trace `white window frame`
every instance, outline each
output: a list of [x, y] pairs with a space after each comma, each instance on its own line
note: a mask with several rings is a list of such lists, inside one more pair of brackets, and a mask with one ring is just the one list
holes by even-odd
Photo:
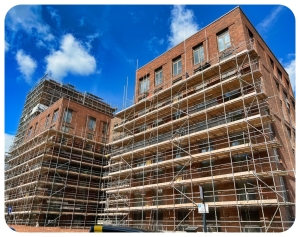
[[63, 131], [61, 132], [69, 133], [69, 126], [63, 125], [61, 130]]
[[149, 76], [146, 77], [139, 81], [140, 85], [139, 86], [139, 94], [142, 94], [148, 91], [149, 89], [149, 84], [150, 86], [149, 80]]
[[155, 72], [155, 86], [162, 84], [163, 80], [163, 70], [161, 69], [156, 71]]
[[[179, 75], [182, 71], [182, 59], [180, 58], [174, 61], [173, 62], [173, 76]], [[180, 62], [180, 66], [179, 68], [179, 64]], [[175, 68], [176, 65], [176, 70]]]
[[108, 122], [104, 122], [103, 120], [102, 125], [102, 134], [107, 135], [109, 130], [109, 123]]
[[92, 117], [89, 117], [88, 125], [88, 129], [91, 130], [95, 130], [96, 122], [96, 118]]
[[[230, 35], [228, 30], [226, 30], [226, 31], [218, 35], [217, 38], [219, 52], [221, 52], [231, 47], [231, 42]], [[229, 40], [227, 43], [226, 40], [229, 39]], [[222, 44], [222, 49], [221, 46], [221, 42]]]
[[45, 129], [47, 127], [50, 119], [50, 115], [49, 113], [46, 117], [46, 119], [44, 127]]
[[52, 119], [52, 123], [56, 122], [58, 117], [58, 109], [54, 111]]
[[[200, 63], [203, 63], [204, 61], [204, 49], [203, 45], [201, 45], [197, 47], [193, 50], [193, 57], [194, 65], [196, 65]], [[196, 54], [198, 56], [198, 60], [196, 63], [196, 56], [195, 58]]]
[[71, 123], [72, 119], [72, 116], [73, 110], [69, 109], [66, 109], [64, 113], [63, 121], [67, 123]]
[[32, 134], [33, 126], [31, 126], [28, 131], [27, 138], [30, 138]]

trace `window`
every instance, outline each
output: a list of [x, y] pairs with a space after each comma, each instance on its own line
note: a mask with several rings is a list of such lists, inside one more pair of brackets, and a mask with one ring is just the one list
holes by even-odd
[[163, 161], [162, 154], [161, 153], [157, 153], [154, 157], [153, 159], [153, 163], [163, 162], [161, 161]]
[[219, 52], [221, 52], [230, 47], [231, 47], [230, 37], [229, 32], [227, 29], [226, 31], [218, 35], [218, 44]]
[[48, 114], [46, 118], [45, 124], [45, 128], [46, 128], [49, 122], [50, 114]]
[[[188, 200], [186, 196], [188, 196], [188, 187], [186, 186], [181, 185], [183, 186], [177, 188], [179, 189], [174, 192], [176, 192], [175, 197], [175, 203], [178, 204], [188, 203], [189, 200]], [[177, 191], [180, 190], [180, 192]]]
[[205, 140], [200, 143], [200, 147], [201, 153], [212, 151], [214, 150], [214, 146], [210, 143], [209, 144], [208, 140]]
[[272, 59], [270, 57], [270, 61], [272, 72], [274, 71], [274, 63]]
[[241, 215], [243, 226], [243, 232], [261, 232], [261, 227], [257, 224], [261, 221], [259, 211], [256, 209], [242, 209], [241, 211]]
[[66, 109], [64, 115], [63, 121], [69, 123], [71, 123], [72, 116], [72, 112], [74, 112], [70, 109]]
[[94, 145], [89, 143], [86, 143], [86, 147], [85, 145], [86, 150], [92, 151], [94, 149]]
[[180, 220], [180, 224], [178, 224], [178, 226], [176, 230], [177, 231], [184, 231], [188, 226], [191, 223], [189, 219], [188, 221], [188, 218], [185, 218], [188, 216], [189, 212], [189, 210], [183, 209], [179, 209], [175, 210], [175, 215], [176, 221], [179, 220]]
[[102, 134], [107, 134], [108, 132], [109, 123], [105, 122], [103, 122], [102, 129]]
[[201, 63], [204, 61], [204, 52], [203, 45], [201, 45], [194, 49], [193, 54], [194, 61], [194, 65]]
[[28, 138], [30, 138], [32, 133], [32, 127], [30, 127], [28, 131], [27, 139]]
[[94, 133], [87, 133], [87, 139], [88, 139], [92, 140], [94, 135], [92, 134]]
[[[146, 163], [143, 159], [142, 161], [137, 161], [139, 162], [135, 165], [138, 167], [142, 167], [145, 166]], [[137, 175], [138, 175], [138, 174], [137, 173]]]
[[154, 203], [151, 205], [163, 205], [164, 200], [163, 191], [162, 189], [156, 189], [158, 190], [153, 190], [152, 192]]
[[234, 99], [240, 96], [240, 90], [238, 89], [236, 90], [225, 93], [224, 98], [224, 102]]
[[36, 122], [34, 130], [34, 135], [36, 133], [38, 125], [38, 123]]
[[243, 134], [238, 134], [234, 135], [230, 138], [231, 142], [231, 146], [235, 146], [247, 143], [248, 141], [247, 136]]
[[282, 73], [277, 67], [277, 74], [280, 80], [282, 80]]
[[88, 129], [90, 130], [94, 130], [95, 128], [96, 122], [96, 118], [90, 117], [89, 116]]
[[181, 110], [176, 111], [173, 115], [172, 118], [174, 120], [178, 119], [184, 115]]
[[[152, 227], [152, 229], [155, 231], [159, 231], [160, 233], [163, 229], [163, 224], [162, 224], [164, 219], [163, 216], [163, 212], [165, 211], [161, 210], [152, 210], [153, 216], [153, 222], [154, 220]], [[159, 204], [157, 205], [161, 205], [163, 204]], [[155, 203], [154, 205], [156, 205]]]
[[246, 153], [242, 154], [237, 154], [232, 156], [232, 161], [235, 162], [241, 162], [246, 161], [250, 159], [249, 155]]
[[218, 196], [216, 194], [217, 186], [216, 188], [216, 183], [207, 183], [205, 184], [204, 185], [204, 201], [207, 202], [211, 202], [218, 201]]
[[285, 101], [287, 109], [290, 110], [290, 105], [287, 94], [284, 90], [283, 92]]
[[64, 125], [62, 127], [62, 132], [69, 133], [69, 127]]
[[160, 125], [163, 124], [163, 119], [160, 118], [160, 119], [155, 120], [153, 123], [152, 127], [155, 127]]
[[148, 125], [144, 124], [140, 126], [139, 127], [139, 132], [143, 132], [146, 131], [147, 127], [147, 126]]
[[140, 193], [134, 193], [134, 200], [133, 198], [134, 206], [136, 207], [140, 206], [144, 206], [145, 202], [143, 197], [145, 197]]
[[185, 155], [183, 154], [185, 153], [183, 153], [181, 148], [179, 147], [178, 146], [174, 152], [175, 154], [175, 158], [179, 158]]
[[140, 94], [142, 94], [148, 91], [149, 89], [149, 75], [148, 75], [145, 77], [140, 79], [140, 90], [139, 88]]
[[55, 110], [53, 114], [52, 123], [56, 122], [57, 120], [58, 114], [58, 110]]
[[173, 76], [175, 76], [181, 73], [182, 69], [182, 61], [180, 57], [179, 59], [178, 59], [174, 61], [173, 62]]
[[295, 109], [295, 103], [292, 99], [291, 101], [294, 109]]
[[248, 33], [251, 40], [255, 39], [254, 38], [254, 37], [251, 31], [248, 29]]
[[221, 232], [221, 229], [218, 223], [218, 222], [220, 219], [220, 211], [218, 210], [214, 210], [216, 211], [212, 211], [208, 213], [206, 213], [207, 228], [207, 232]]
[[163, 73], [162, 69], [158, 69], [160, 70], [156, 70], [155, 75], [155, 86], [160, 85], [162, 82], [163, 78], [162, 73]]
[[289, 89], [289, 83], [288, 79], [285, 78], [286, 84]]
[[243, 117], [242, 111], [238, 111], [234, 112], [228, 113], [227, 118], [227, 122], [231, 122], [242, 119]]
[[255, 183], [253, 181], [247, 180], [237, 180], [236, 182], [236, 186], [237, 190], [238, 200], [248, 200], [246, 201], [252, 200], [256, 200], [256, 192], [257, 188]]
[[276, 81], [275, 81], [278, 92], [280, 90], [279, 87], [279, 83]]
[[291, 129], [290, 128], [286, 126], [286, 128], [289, 138], [291, 138]]
[[138, 220], [139, 221], [144, 220], [145, 212], [142, 212], [138, 211], [140, 212], [133, 212], [133, 220]]

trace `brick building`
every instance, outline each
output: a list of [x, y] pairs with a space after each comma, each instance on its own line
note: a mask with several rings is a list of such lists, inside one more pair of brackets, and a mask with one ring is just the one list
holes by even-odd
[[[106, 218], [112, 223], [165, 231], [182, 231], [189, 226], [198, 227], [198, 231], [204, 231], [203, 219], [205, 216], [207, 232], [282, 232], [290, 228], [295, 218], [295, 101], [288, 74], [249, 21], [241, 9], [237, 7], [169, 50], [137, 70], [135, 94], [135, 104], [117, 113], [118, 122], [114, 124], [114, 135], [111, 144], [112, 150], [108, 167], [110, 172], [102, 178], [107, 182], [102, 190], [107, 192]], [[198, 211], [199, 204], [208, 204], [209, 213], [203, 214]], [[118, 213], [113, 218], [109, 218], [109, 213]]]
[[78, 92], [72, 85], [64, 85], [44, 77], [35, 88], [28, 93], [19, 127], [19, 133], [6, 159], [5, 182], [5, 200], [6, 220], [8, 224], [37, 226], [64, 226], [68, 228], [91, 227], [103, 213], [104, 206], [106, 198], [105, 193], [101, 191], [103, 168], [107, 163], [107, 145], [109, 137], [109, 127], [115, 110], [96, 96], [91, 94]]

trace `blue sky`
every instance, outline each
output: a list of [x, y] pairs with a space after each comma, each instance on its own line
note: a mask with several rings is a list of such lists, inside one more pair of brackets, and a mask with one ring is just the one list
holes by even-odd
[[[175, 45], [183, 41], [184, 27], [186, 37], [193, 34], [235, 7], [237, 5], [19, 5], [9, 9], [4, 17], [4, 46], [4, 116], [5, 150], [6, 152], [16, 132], [26, 95], [31, 88], [47, 73], [60, 82], [73, 84], [77, 90], [90, 92], [102, 98], [113, 106], [122, 109], [124, 88], [128, 80], [128, 106], [133, 97], [136, 68], [142, 66]], [[272, 51], [288, 72], [294, 88], [295, 88], [295, 19], [291, 10], [285, 6], [275, 5], [239, 5], [261, 35]]]

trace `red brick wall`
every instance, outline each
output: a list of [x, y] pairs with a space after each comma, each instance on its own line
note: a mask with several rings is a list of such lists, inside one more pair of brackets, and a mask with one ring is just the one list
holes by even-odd
[[[51, 126], [55, 129], [60, 129], [63, 124], [63, 119], [64, 111], [68, 108], [73, 111], [72, 116], [71, 123], [66, 124], [70, 129], [70, 131], [74, 132], [80, 136], [84, 136], [86, 132], [88, 132], [87, 124], [90, 116], [96, 118], [96, 124], [94, 132], [95, 137], [98, 141], [102, 142], [102, 137], [106, 137], [102, 133], [103, 122], [107, 122], [111, 126], [111, 117], [107, 115], [99, 113], [100, 112], [95, 111], [75, 102], [62, 98], [55, 103], [46, 110], [33, 119], [29, 124], [27, 130], [25, 141], [28, 140], [27, 136], [29, 128], [32, 127], [34, 128], [36, 123], [38, 123], [38, 126], [36, 130], [35, 134], [38, 134]], [[58, 109], [58, 117], [55, 123], [52, 123], [52, 119], [54, 111]], [[45, 126], [46, 118], [50, 113], [50, 117], [47, 128]], [[110, 129], [109, 127], [106, 136], [108, 140], [108, 138]], [[31, 138], [34, 136], [32, 134]]]
[[[241, 9], [237, 8], [217, 20], [192, 36], [139, 69], [137, 72], [135, 94], [135, 102], [138, 102], [139, 95], [139, 79], [148, 74], [150, 75], [150, 85], [148, 97], [151, 97], [155, 88], [154, 84], [155, 70], [162, 66], [164, 88], [172, 86], [172, 81], [178, 77], [182, 76], [182, 80], [186, 80], [185, 72], [192, 76], [195, 66], [193, 64], [193, 47], [203, 42], [204, 50], [204, 57], [208, 62], [218, 54], [217, 37], [217, 33], [228, 27], [232, 46], [236, 46], [243, 41], [250, 40], [248, 28], [253, 35], [256, 52], [260, 55], [260, 67], [262, 74], [262, 84], [263, 90], [270, 98], [266, 101], [269, 105], [270, 111], [274, 118], [275, 122], [272, 126], [277, 140], [282, 144], [282, 148], [278, 149], [279, 158], [285, 169], [290, 171], [287, 180], [287, 187], [292, 203], [295, 198], [295, 178], [293, 170], [295, 169], [295, 156], [293, 152], [295, 145], [294, 129], [295, 125], [295, 109], [292, 102], [295, 101], [288, 75], [282, 66], [253, 27]], [[179, 56], [182, 58], [182, 73], [176, 77], [172, 77], [172, 60]], [[283, 92], [286, 91], [290, 105], [290, 112], [288, 112]], [[278, 77], [277, 68], [282, 72], [282, 78]], [[287, 132], [287, 126], [291, 131], [292, 137], [290, 138]], [[274, 63], [274, 69], [271, 68], [270, 58]], [[279, 84], [279, 90], [277, 89], [276, 80]]]
[[[275, 121], [273, 125], [274, 132], [277, 140], [284, 146], [278, 150], [279, 158], [285, 169], [292, 170], [295, 168], [295, 157], [293, 153], [294, 143], [293, 129], [292, 126], [296, 127], [295, 120], [295, 110], [291, 101], [295, 101], [294, 98], [289, 77], [283, 67], [270, 50], [243, 13], [241, 15], [245, 35], [248, 34], [248, 28], [252, 33], [255, 40], [255, 47], [260, 57], [260, 66], [262, 74], [262, 80], [264, 92], [270, 97], [268, 101], [270, 112], [274, 117]], [[288, 188], [290, 197], [292, 202], [295, 197], [295, 177], [293, 172], [289, 172], [288, 181]], [[290, 105], [290, 113], [288, 112], [283, 93], [284, 90], [287, 94]], [[292, 138], [290, 139], [286, 130], [286, 126], [291, 128]], [[282, 72], [282, 78], [280, 78], [277, 72], [277, 68]], [[274, 68], [272, 68], [270, 58], [274, 63]], [[276, 82], [279, 84], [279, 90], [277, 89]], [[286, 82], [288, 79], [288, 85]]]
[[[140, 97], [139, 90], [139, 79], [150, 73], [150, 81], [149, 96], [153, 95], [152, 92], [155, 88], [154, 84], [155, 70], [161, 66], [163, 70], [163, 83], [169, 86], [173, 80], [181, 76], [185, 79], [185, 71], [190, 75], [192, 75], [195, 68], [199, 67], [199, 65], [193, 65], [193, 47], [203, 43], [205, 61], [209, 61], [217, 56], [218, 52], [217, 38], [217, 34], [224, 29], [228, 28], [230, 34], [231, 46], [237, 46], [238, 44], [246, 39], [243, 33], [243, 25], [241, 21], [240, 13], [240, 9], [236, 9], [192, 36], [176, 46], [141, 68], [137, 72], [135, 93], [136, 103]], [[173, 65], [172, 60], [181, 55], [182, 63], [182, 73], [176, 76], [172, 77], [172, 67]]]

